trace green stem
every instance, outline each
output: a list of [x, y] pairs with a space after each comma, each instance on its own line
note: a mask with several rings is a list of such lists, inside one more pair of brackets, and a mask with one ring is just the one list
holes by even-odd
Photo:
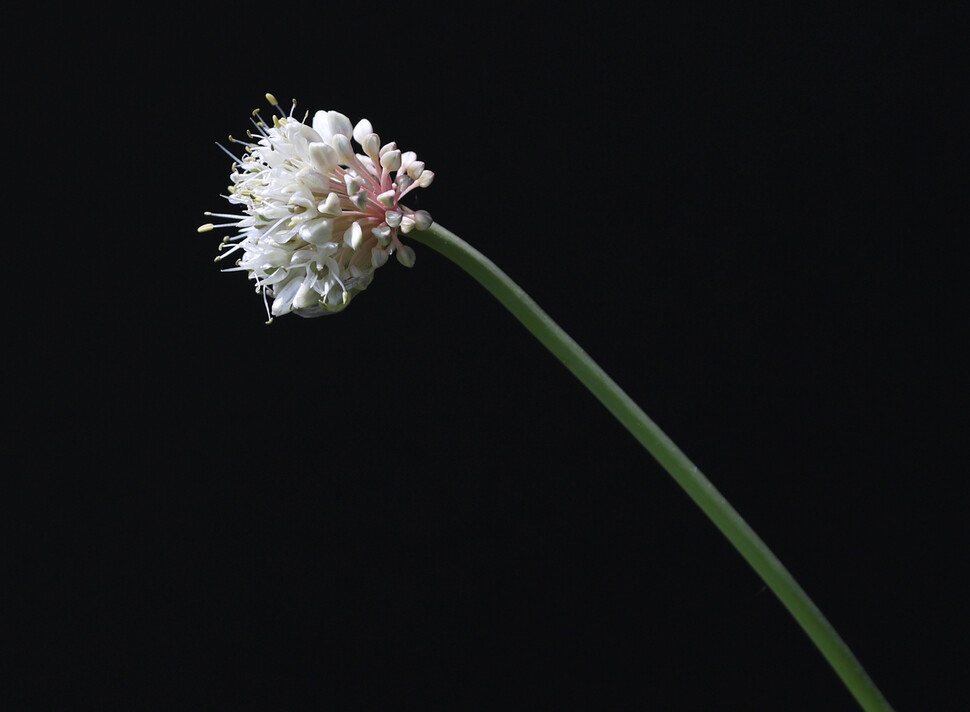
[[488, 290], [518, 319], [590, 390], [668, 472], [721, 531], [774, 592], [815, 644], [849, 689], [864, 710], [886, 712], [892, 709], [843, 640], [791, 575], [758, 536], [700, 471], [664, 433], [576, 343], [515, 283], [491, 261], [451, 232], [434, 223], [424, 232], [412, 232], [409, 236], [439, 252], [465, 270]]

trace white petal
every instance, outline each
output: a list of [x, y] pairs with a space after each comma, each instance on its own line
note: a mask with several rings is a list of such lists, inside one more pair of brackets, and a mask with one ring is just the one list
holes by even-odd
[[353, 131], [353, 137], [361, 146], [365, 137], [374, 132], [371, 123], [366, 119], [361, 119], [355, 127]]
[[322, 136], [315, 129], [308, 125], [300, 123], [300, 131], [306, 139], [308, 143], [319, 142], [323, 140]]
[[380, 248], [376, 247], [371, 249], [371, 263], [374, 268], [378, 268], [384, 265], [388, 258], [387, 252]]
[[355, 250], [359, 247], [363, 239], [363, 233], [359, 222], [355, 222], [344, 232], [344, 243], [348, 246]]
[[306, 223], [300, 227], [299, 234], [300, 238], [306, 242], [316, 245], [322, 245], [328, 242], [332, 235], [332, 221], [327, 219], [316, 219]]
[[356, 195], [360, 189], [360, 182], [358, 178], [348, 173], [344, 175], [344, 180], [347, 190], [348, 196]]
[[314, 142], [309, 145], [309, 158], [315, 169], [319, 174], [327, 175], [335, 169], [338, 163], [338, 157], [337, 153], [331, 145], [321, 142]]
[[329, 111], [327, 114], [329, 127], [332, 135], [336, 135], [340, 134], [349, 138], [353, 133], [353, 129], [349, 118], [341, 113], [336, 111]]
[[321, 110], [316, 112], [312, 121], [312, 127], [320, 136], [323, 142], [329, 142], [333, 135], [329, 127], [328, 112], [324, 110]]
[[312, 318], [327, 315], [333, 313], [326, 310], [318, 304], [315, 304], [311, 306], [303, 309], [293, 311], [293, 313], [305, 318]]
[[301, 281], [295, 277], [278, 291], [271, 308], [271, 311], [274, 316], [278, 316], [291, 312], [293, 300], [301, 286]]
[[330, 193], [330, 186], [329, 179], [323, 174], [307, 167], [300, 170], [296, 177], [300, 185], [305, 187], [312, 192], [324, 195]]
[[299, 287], [293, 299], [292, 309], [303, 309], [312, 306], [318, 302], [319, 296], [308, 283], [304, 282]]
[[341, 213], [341, 209], [339, 196], [337, 193], [331, 192], [327, 197], [318, 207], [319, 212], [331, 216], [336, 216]]
[[310, 195], [303, 192], [296, 192], [289, 199], [288, 204], [300, 206], [305, 209], [315, 209], [316, 205], [316, 200], [314, 200], [312, 194]]
[[416, 160], [416, 153], [412, 151], [407, 151], [401, 154], [401, 170], [407, 170], [410, 164]]
[[386, 247], [390, 244], [391, 228], [386, 225], [382, 227], [372, 228], [371, 232], [378, 240], [382, 246]]

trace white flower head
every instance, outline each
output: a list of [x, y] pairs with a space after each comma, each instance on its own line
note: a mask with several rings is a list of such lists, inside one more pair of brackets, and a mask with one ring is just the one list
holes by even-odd
[[[399, 201], [412, 190], [429, 185], [433, 177], [412, 151], [402, 153], [393, 142], [382, 146], [369, 121], [363, 119], [353, 126], [348, 118], [337, 111], [317, 111], [310, 125], [283, 111], [270, 93], [265, 97], [279, 113], [268, 125], [255, 110], [255, 132], [247, 132], [250, 141], [229, 140], [245, 147], [243, 157], [237, 157], [220, 145], [235, 161], [226, 199], [243, 208], [244, 215], [206, 213], [231, 220], [218, 226], [208, 223], [199, 228], [200, 233], [223, 227], [237, 231], [223, 240], [216, 262], [241, 251], [235, 266], [222, 271], [246, 271], [264, 297], [269, 319], [291, 312], [310, 318], [340, 311], [371, 282], [374, 272], [394, 253], [401, 264], [409, 267], [414, 264], [414, 251], [401, 243], [398, 234], [429, 227], [432, 220], [426, 211], [411, 211]], [[351, 140], [363, 151], [356, 154]]]

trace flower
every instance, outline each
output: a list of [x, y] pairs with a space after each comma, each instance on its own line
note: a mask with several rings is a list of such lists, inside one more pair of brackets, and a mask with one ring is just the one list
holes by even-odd
[[[272, 94], [265, 97], [279, 113], [268, 126], [254, 110], [256, 133], [246, 132], [251, 141], [229, 140], [246, 147], [240, 159], [220, 145], [235, 161], [227, 197], [231, 204], [241, 205], [245, 215], [205, 213], [230, 220], [226, 223], [201, 225], [198, 232], [227, 227], [238, 231], [223, 240], [216, 262], [241, 250], [236, 266], [222, 271], [246, 271], [264, 298], [269, 319], [292, 312], [309, 318], [343, 310], [354, 296], [368, 286], [376, 269], [384, 264], [392, 253], [406, 267], [414, 266], [415, 251], [400, 242], [399, 234], [430, 227], [432, 217], [425, 211], [412, 211], [399, 203], [403, 197], [416, 188], [430, 185], [435, 175], [411, 151], [403, 152], [392, 142], [382, 146], [369, 121], [363, 118], [354, 127], [346, 116], [336, 111], [316, 111], [310, 126], [283, 111]], [[354, 152], [351, 138], [361, 147], [363, 153]]]

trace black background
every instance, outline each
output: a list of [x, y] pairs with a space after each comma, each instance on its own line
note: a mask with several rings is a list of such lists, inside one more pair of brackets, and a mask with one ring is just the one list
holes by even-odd
[[85, 18], [30, 60], [44, 74], [20, 92], [8, 141], [29, 156], [31, 217], [8, 236], [11, 251], [46, 236], [16, 262], [19, 327], [11, 385], [13, 472], [36, 488], [18, 504], [11, 576], [31, 592], [16, 620], [27, 641], [22, 702], [44, 691], [76, 704], [195, 708], [562, 707], [567, 701], [598, 709], [852, 710], [855, 702], [774, 597], [667, 475], [574, 379], [482, 289], [445, 259], [419, 244], [412, 271], [391, 261], [345, 313], [326, 319], [278, 318], [270, 327], [249, 282], [212, 264], [219, 235], [195, 233], [205, 210], [222, 211], [230, 163], [213, 142], [243, 132], [265, 93], [371, 120], [382, 139], [416, 151], [438, 177], [413, 203], [487, 254], [525, 288], [683, 448], [791, 569], [898, 709], [959, 709], [966, 661], [964, 475], [965, 375], [957, 350], [967, 326], [961, 311], [965, 152], [958, 140], [966, 12], [692, 10], [651, 4], [645, 9], [439, 10], [280, 6], [210, 16], [194, 12]]

